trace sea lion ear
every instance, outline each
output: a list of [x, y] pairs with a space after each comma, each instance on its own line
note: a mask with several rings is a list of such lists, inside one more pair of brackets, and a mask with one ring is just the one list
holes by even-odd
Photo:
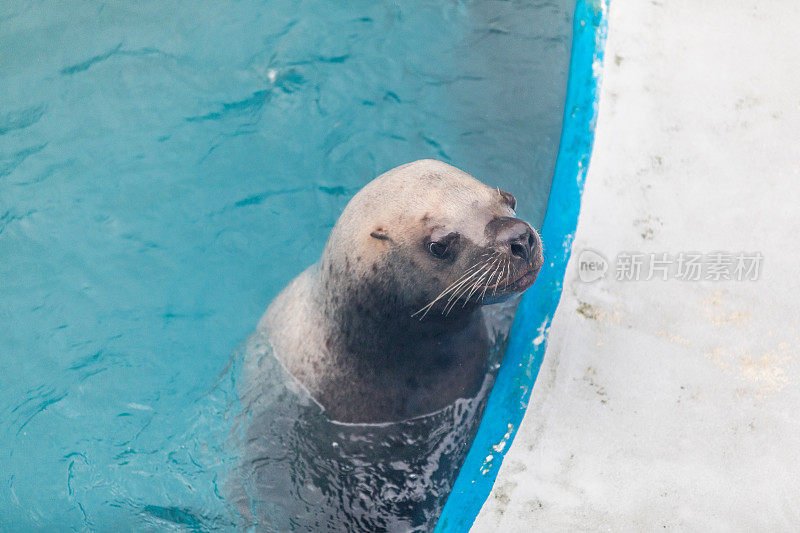
[[370, 236], [376, 239], [383, 240], [391, 240], [388, 235], [384, 227], [376, 227], [370, 234]]
[[509, 206], [512, 210], [516, 211], [516, 203], [517, 205], [516, 199], [512, 194], [506, 191], [499, 189], [497, 189], [505, 204]]

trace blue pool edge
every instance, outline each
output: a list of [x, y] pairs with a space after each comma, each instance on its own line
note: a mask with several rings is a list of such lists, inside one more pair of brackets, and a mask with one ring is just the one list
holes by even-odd
[[577, 0], [574, 15], [572, 44], [564, 115], [558, 155], [541, 234], [545, 257], [545, 265], [533, 287], [526, 292], [519, 305], [510, 334], [509, 344], [475, 438], [437, 523], [435, 532], [468, 531], [490, 493], [503, 459], [511, 444], [522, 420], [546, 350], [546, 336], [561, 295], [565, 271], [570, 255], [593, 144], [607, 30], [608, 0]]

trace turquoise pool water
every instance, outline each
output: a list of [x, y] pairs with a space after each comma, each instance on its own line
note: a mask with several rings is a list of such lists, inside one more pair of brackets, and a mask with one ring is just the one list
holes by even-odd
[[221, 488], [234, 459], [222, 441], [230, 430], [229, 405], [236, 400], [224, 368], [278, 290], [317, 257], [333, 223], [350, 196], [374, 176], [398, 164], [427, 156], [445, 160], [518, 195], [520, 215], [539, 225], [544, 213], [560, 135], [571, 37], [572, 2], [348, 2], [346, 6], [320, 2], [88, 3], [0, 1], [0, 529], [162, 528], [235, 527]]

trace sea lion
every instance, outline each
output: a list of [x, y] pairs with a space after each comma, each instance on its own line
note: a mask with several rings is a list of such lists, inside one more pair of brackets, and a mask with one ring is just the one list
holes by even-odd
[[502, 301], [530, 287], [543, 264], [541, 241], [535, 229], [515, 216], [516, 200], [512, 194], [486, 185], [457, 168], [436, 160], [421, 160], [392, 169], [371, 181], [350, 200], [334, 227], [319, 261], [295, 278], [271, 303], [257, 327], [269, 340], [276, 358], [301, 382], [332, 419], [342, 422], [364, 423], [397, 421], [430, 413], [477, 393], [486, 373], [488, 342], [481, 305]]

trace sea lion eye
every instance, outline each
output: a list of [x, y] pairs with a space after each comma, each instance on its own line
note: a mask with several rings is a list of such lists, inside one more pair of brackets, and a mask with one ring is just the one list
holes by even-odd
[[438, 258], [442, 258], [446, 254], [448, 246], [447, 243], [433, 241], [428, 244], [428, 251], [434, 256]]
[[433, 233], [427, 242], [426, 247], [429, 253], [435, 257], [440, 258], [444, 258], [451, 256], [454, 248], [453, 244], [458, 242], [459, 238], [457, 231], [442, 235], [443, 231], [439, 230]]

